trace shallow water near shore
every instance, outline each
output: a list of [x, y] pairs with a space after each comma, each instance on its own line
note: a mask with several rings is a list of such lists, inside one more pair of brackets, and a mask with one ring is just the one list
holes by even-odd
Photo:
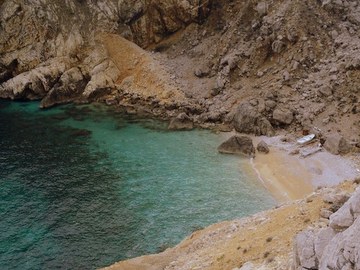
[[256, 179], [251, 179], [241, 171], [241, 160], [237, 157], [217, 154], [216, 147], [221, 143], [222, 137], [206, 130], [179, 132], [167, 132], [165, 123], [152, 120], [138, 119], [110, 110], [103, 106], [87, 105], [77, 106], [71, 105], [61, 106], [48, 110], [39, 110], [37, 102], [16, 102], [0, 101], [0, 269], [95, 269], [124, 259], [160, 251], [176, 244], [193, 231], [220, 221], [243, 217], [271, 207], [276, 203]]

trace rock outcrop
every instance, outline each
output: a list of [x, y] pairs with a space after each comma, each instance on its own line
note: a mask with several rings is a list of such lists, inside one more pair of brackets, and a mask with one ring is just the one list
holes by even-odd
[[246, 155], [244, 156], [254, 157], [255, 153], [255, 148], [253, 145], [252, 139], [246, 136], [240, 136], [234, 135], [236, 136], [233, 136], [223, 143], [218, 147], [218, 151], [221, 153], [230, 154], [241, 154]]
[[296, 236], [294, 250], [294, 265], [295, 269], [317, 269], [321, 270], [332, 269], [336, 270], [347, 269], [360, 269], [360, 233], [360, 189], [358, 188], [349, 200], [338, 210], [330, 216], [329, 226], [321, 229], [312, 229], [304, 231]]
[[[43, 99], [41, 107], [48, 107], [56, 104], [79, 100], [84, 101], [98, 100], [109, 94], [118, 95], [118, 91], [133, 93], [135, 88], [136, 95], [147, 85], [158, 84], [152, 88], [161, 88], [157, 91], [139, 97], [145, 100], [151, 95], [160, 99], [177, 98], [175, 87], [169, 85], [162, 87], [164, 83], [163, 72], [157, 70], [157, 65], [146, 60], [145, 68], [150, 76], [145, 76], [143, 80], [151, 80], [146, 82], [135, 81], [129, 88], [129, 83], [132, 79], [130, 70], [135, 66], [143, 64], [144, 60], [140, 60], [146, 53], [140, 49], [127, 51], [123, 58], [130, 60], [120, 65], [112, 56], [112, 48], [108, 41], [104, 42], [105, 37], [114, 34], [125, 37], [143, 47], [160, 41], [167, 36], [193, 22], [201, 23], [208, 15], [210, 10], [210, 1], [173, 1], [169, 2], [159, 1], [119, 1], [115, 0], [83, 1], [70, 0], [66, 1], [28, 0], [6, 0], [0, 2], [0, 98], [23, 99]], [[117, 42], [118, 51], [125, 42]], [[168, 97], [164, 98], [164, 92]]]
[[[71, 101], [116, 100], [115, 105], [142, 107], [135, 110], [141, 111], [145, 106], [150, 115], [167, 115], [167, 120], [184, 111], [194, 120], [195, 125], [211, 127], [227, 125], [227, 129], [234, 128], [239, 132], [271, 136], [279, 129], [302, 131], [317, 127], [325, 133], [341, 130], [343, 136], [354, 142], [359, 142], [360, 123], [357, 116], [360, 112], [358, 86], [360, 82], [359, 37], [359, 21], [360, 7], [356, 1], [318, 1], [314, 0], [298, 1], [249, 1], [173, 0], [169, 1], [119, 0], [74, 0], [60, 1], [38, 0], [2, 0], [0, 6], [0, 98], [40, 99], [46, 96], [65, 71], [75, 68], [81, 70], [83, 83], [88, 82], [80, 95], [78, 87], [74, 93], [54, 95], [65, 90], [53, 90], [42, 106]], [[139, 50], [126, 51], [129, 46], [119, 38], [123, 38], [149, 51]], [[68, 66], [62, 71], [60, 58], [67, 58]], [[71, 87], [64, 86], [69, 93], [76, 83], [70, 81]], [[45, 65], [51, 69], [58, 68], [57, 72], [47, 71]], [[147, 85], [152, 85], [150, 92], [145, 91]], [[109, 35], [116, 43], [109, 42]], [[146, 76], [149, 69], [152, 76]], [[145, 78], [139, 78], [140, 71]], [[18, 89], [15, 93], [12, 86]]]

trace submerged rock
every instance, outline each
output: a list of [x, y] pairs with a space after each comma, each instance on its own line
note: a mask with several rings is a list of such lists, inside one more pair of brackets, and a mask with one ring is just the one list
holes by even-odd
[[255, 149], [253, 145], [252, 139], [246, 136], [239, 136], [235, 135], [237, 136], [233, 136], [226, 141], [221, 144], [218, 148], [219, 153], [234, 154], [242, 154], [250, 157], [254, 157], [255, 155]]
[[179, 115], [171, 120], [169, 125], [168, 128], [170, 130], [190, 130], [194, 128], [194, 126], [193, 122], [190, 118], [186, 113], [180, 113]]
[[90, 136], [92, 132], [89, 130], [83, 129], [79, 129], [81, 130], [77, 130], [71, 133], [72, 136], [77, 137], [86, 137]]

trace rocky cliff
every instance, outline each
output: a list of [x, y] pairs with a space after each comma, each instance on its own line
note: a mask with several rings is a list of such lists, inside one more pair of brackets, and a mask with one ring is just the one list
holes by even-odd
[[[172, 127], [188, 129], [196, 125], [227, 130], [234, 128], [239, 132], [271, 136], [280, 130], [322, 133], [338, 132], [350, 140], [350, 147], [339, 135], [326, 144], [337, 153], [360, 147], [360, 5], [358, 0], [253, 0], [249, 1], [173, 0], [166, 1], [156, 0], [0, 0], [0, 98], [40, 100], [43, 108], [62, 103], [101, 101], [114, 106], [120, 106], [131, 112], [166, 118], [176, 117]], [[159, 263], [167, 269], [189, 269], [194, 266], [204, 269], [230, 269], [241, 266], [247, 261], [266, 262], [264, 269], [284, 269], [291, 266], [282, 262], [295, 258], [292, 267], [299, 269], [359, 269], [358, 219], [359, 191], [339, 210], [344, 198], [332, 202], [318, 199], [314, 208], [309, 207], [312, 202], [303, 201], [288, 207], [289, 211], [274, 210], [284, 221], [280, 228], [285, 228], [288, 221], [292, 224], [285, 235], [272, 223], [271, 218], [262, 216], [230, 225], [223, 230], [215, 226], [211, 233], [217, 237], [214, 247], [225, 248], [229, 240], [245, 223], [250, 224], [246, 232], [251, 240], [253, 230], [264, 228], [264, 232], [274, 230], [276, 237], [269, 235], [258, 243], [246, 242], [239, 233], [231, 244], [233, 258], [210, 250], [206, 244], [214, 244], [210, 235], [198, 233], [194, 236], [198, 241], [186, 240], [184, 253], [165, 253], [173, 257], [153, 257], [127, 262], [129, 266], [140, 264], [146, 269], [160, 258]], [[289, 257], [291, 237], [316, 220], [321, 211], [323, 218], [321, 227], [304, 231], [297, 236], [293, 257]], [[273, 255], [271, 249], [261, 249], [264, 245], [271, 248], [272, 239], [280, 239], [285, 248], [278, 248]], [[248, 263], [243, 269], [252, 269]], [[243, 241], [247, 246], [238, 245]], [[168, 258], [177, 259], [173, 263]]]
[[[128, 1], [112, 0], [82, 1], [76, 0], [58, 1], [36, 0], [2, 0], [0, 6], [0, 98], [40, 99], [45, 98], [42, 103], [43, 107], [73, 100], [80, 102], [95, 100], [103, 100], [110, 104], [131, 107], [133, 111], [145, 109], [150, 115], [172, 117], [182, 112], [197, 125], [234, 127], [238, 132], [272, 135], [279, 129], [287, 128], [300, 131], [310, 131], [316, 127], [324, 133], [341, 131], [355, 146], [359, 141], [359, 85], [360, 71], [359, 48], [360, 6], [358, 1], [312, 0], [232, 1], [228, 0], [178, 1], [136, 0]], [[140, 78], [139, 72], [150, 74], [147, 79]], [[127, 53], [130, 46], [133, 53]]]
[[[360, 189], [357, 189], [349, 200], [338, 210], [334, 213], [328, 210], [323, 210], [322, 215], [329, 219], [329, 225], [323, 228], [314, 228], [304, 231], [297, 235], [295, 240], [294, 255], [295, 259], [294, 264], [294, 269], [319, 269], [323, 270], [330, 269], [360, 269], [360, 258], [359, 254], [360, 250], [360, 217]], [[340, 199], [340, 203], [348, 198], [343, 195], [336, 199]]]
[[[55, 104], [73, 101], [91, 101], [110, 95], [114, 104], [114, 97], [123, 99], [125, 104], [128, 99], [139, 99], [153, 103], [155, 108], [170, 103], [174, 106], [181, 104], [183, 94], [169, 81], [170, 75], [160, 67], [156, 60], [148, 53], [130, 41], [134, 41], [143, 47], [159, 40], [193, 22], [201, 22], [209, 12], [209, 1], [125, 1], [78, 1], [74, 0], [60, 1], [32, 0], [0, 1], [0, 97], [15, 99], [42, 99], [41, 107], [48, 107]], [[121, 37], [126, 37], [129, 41]]]

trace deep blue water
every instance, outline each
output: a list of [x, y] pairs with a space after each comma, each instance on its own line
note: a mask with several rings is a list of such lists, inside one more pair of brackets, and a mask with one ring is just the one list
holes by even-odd
[[152, 120], [136, 119], [100, 106], [88, 105], [79, 106], [67, 105], [48, 110], [40, 110], [36, 102], [16, 102], [0, 101], [0, 269], [94, 269], [124, 259], [155, 252], [176, 244], [193, 231], [219, 221], [241, 217], [272, 207], [275, 203], [260, 184], [241, 172], [241, 160], [236, 157], [218, 154], [216, 148], [223, 138], [209, 131], [197, 130], [186, 132], [168, 132], [164, 123]]

